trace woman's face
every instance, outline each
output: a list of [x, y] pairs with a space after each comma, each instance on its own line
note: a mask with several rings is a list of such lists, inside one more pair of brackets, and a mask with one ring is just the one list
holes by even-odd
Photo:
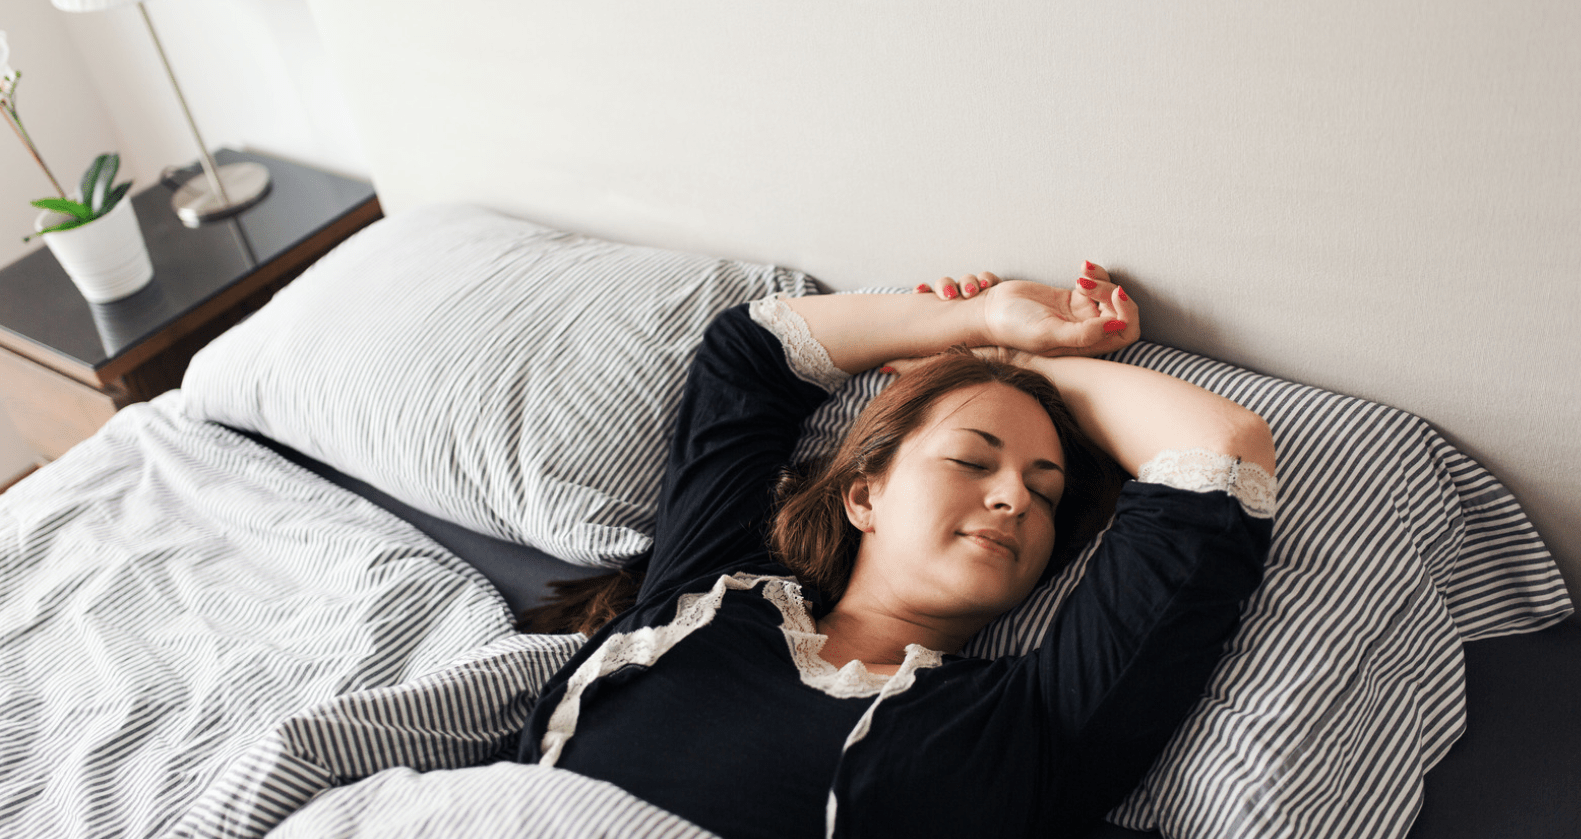
[[845, 494], [848, 516], [863, 535], [849, 590], [880, 598], [886, 609], [923, 618], [990, 620], [1021, 601], [1036, 584], [1048, 562], [1055, 541], [1054, 510], [1064, 489], [1064, 462], [1059, 437], [1049, 417], [1032, 396], [1004, 384], [988, 383], [951, 392], [935, 403], [928, 418], [902, 442], [886, 476], [873, 483], [860, 482]]

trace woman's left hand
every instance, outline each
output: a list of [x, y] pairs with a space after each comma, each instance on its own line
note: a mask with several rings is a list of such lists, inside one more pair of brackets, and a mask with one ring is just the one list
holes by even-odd
[[992, 344], [1041, 356], [1077, 355], [1095, 357], [1119, 350], [1140, 338], [1139, 311], [1134, 301], [1112, 281], [1105, 268], [1088, 261], [1076, 281], [1076, 289], [1062, 289], [1031, 282], [1005, 281], [989, 272], [964, 276], [959, 283], [947, 276], [934, 287], [919, 285], [916, 291], [934, 293], [944, 300], [982, 298], [984, 326]]

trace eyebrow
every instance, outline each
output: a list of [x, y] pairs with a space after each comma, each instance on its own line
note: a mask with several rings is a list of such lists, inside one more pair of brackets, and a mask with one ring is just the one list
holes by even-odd
[[[1004, 449], [1004, 441], [995, 435], [980, 429], [965, 427], [961, 427], [956, 430], [974, 433], [978, 435], [991, 446], [996, 449]], [[1058, 471], [1063, 474], [1065, 470], [1058, 464], [1046, 459], [1038, 459], [1032, 463], [1032, 468]]]

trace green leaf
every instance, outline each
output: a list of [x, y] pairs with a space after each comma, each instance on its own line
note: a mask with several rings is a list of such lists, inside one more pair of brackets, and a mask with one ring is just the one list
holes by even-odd
[[32, 201], [32, 205], [39, 208], [73, 216], [80, 222], [91, 221], [94, 217], [92, 211], [87, 205], [67, 199], [57, 198], [45, 198]]
[[40, 233], [58, 232], [71, 229], [84, 224], [89, 220], [73, 218], [56, 225], [37, 231]]
[[88, 168], [83, 177], [81, 184], [81, 193], [84, 203], [93, 209], [95, 217], [104, 213], [103, 207], [119, 165], [119, 155], [115, 153], [103, 153], [98, 156]]
[[90, 207], [94, 206], [93, 198], [95, 187], [99, 180], [99, 176], [107, 161], [107, 155], [101, 154], [96, 157], [83, 174], [80, 185], [80, 193], [83, 203]]
[[127, 192], [132, 185], [132, 181], [127, 181], [117, 186], [111, 191], [99, 216], [106, 215], [114, 209], [117, 204]]

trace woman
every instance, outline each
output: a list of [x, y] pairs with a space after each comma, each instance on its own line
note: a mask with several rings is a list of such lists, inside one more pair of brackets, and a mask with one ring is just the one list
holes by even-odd
[[[1230, 402], [1162, 374], [1089, 358], [1136, 340], [1138, 308], [1099, 266], [1087, 263], [1074, 292], [977, 276], [941, 283], [936, 295], [846, 295], [766, 300], [726, 312], [710, 327], [688, 378], [663, 489], [653, 553], [635, 605], [605, 626], [545, 688], [521, 741], [520, 757], [603, 779], [724, 836], [960, 836], [1079, 835], [1134, 786], [1198, 696], [1260, 575], [1271, 532], [1274, 451], [1265, 422]], [[1046, 575], [1062, 522], [1079, 521], [1099, 468], [1082, 436], [1144, 482], [1128, 482], [1086, 573], [1034, 654], [989, 661], [955, 656], [970, 636], [1021, 600]], [[800, 424], [847, 375], [894, 361], [900, 380], [873, 402], [824, 473], [805, 482], [775, 513], [771, 486], [789, 458]], [[1009, 364], [960, 354], [912, 363], [956, 345], [1003, 349]]]

